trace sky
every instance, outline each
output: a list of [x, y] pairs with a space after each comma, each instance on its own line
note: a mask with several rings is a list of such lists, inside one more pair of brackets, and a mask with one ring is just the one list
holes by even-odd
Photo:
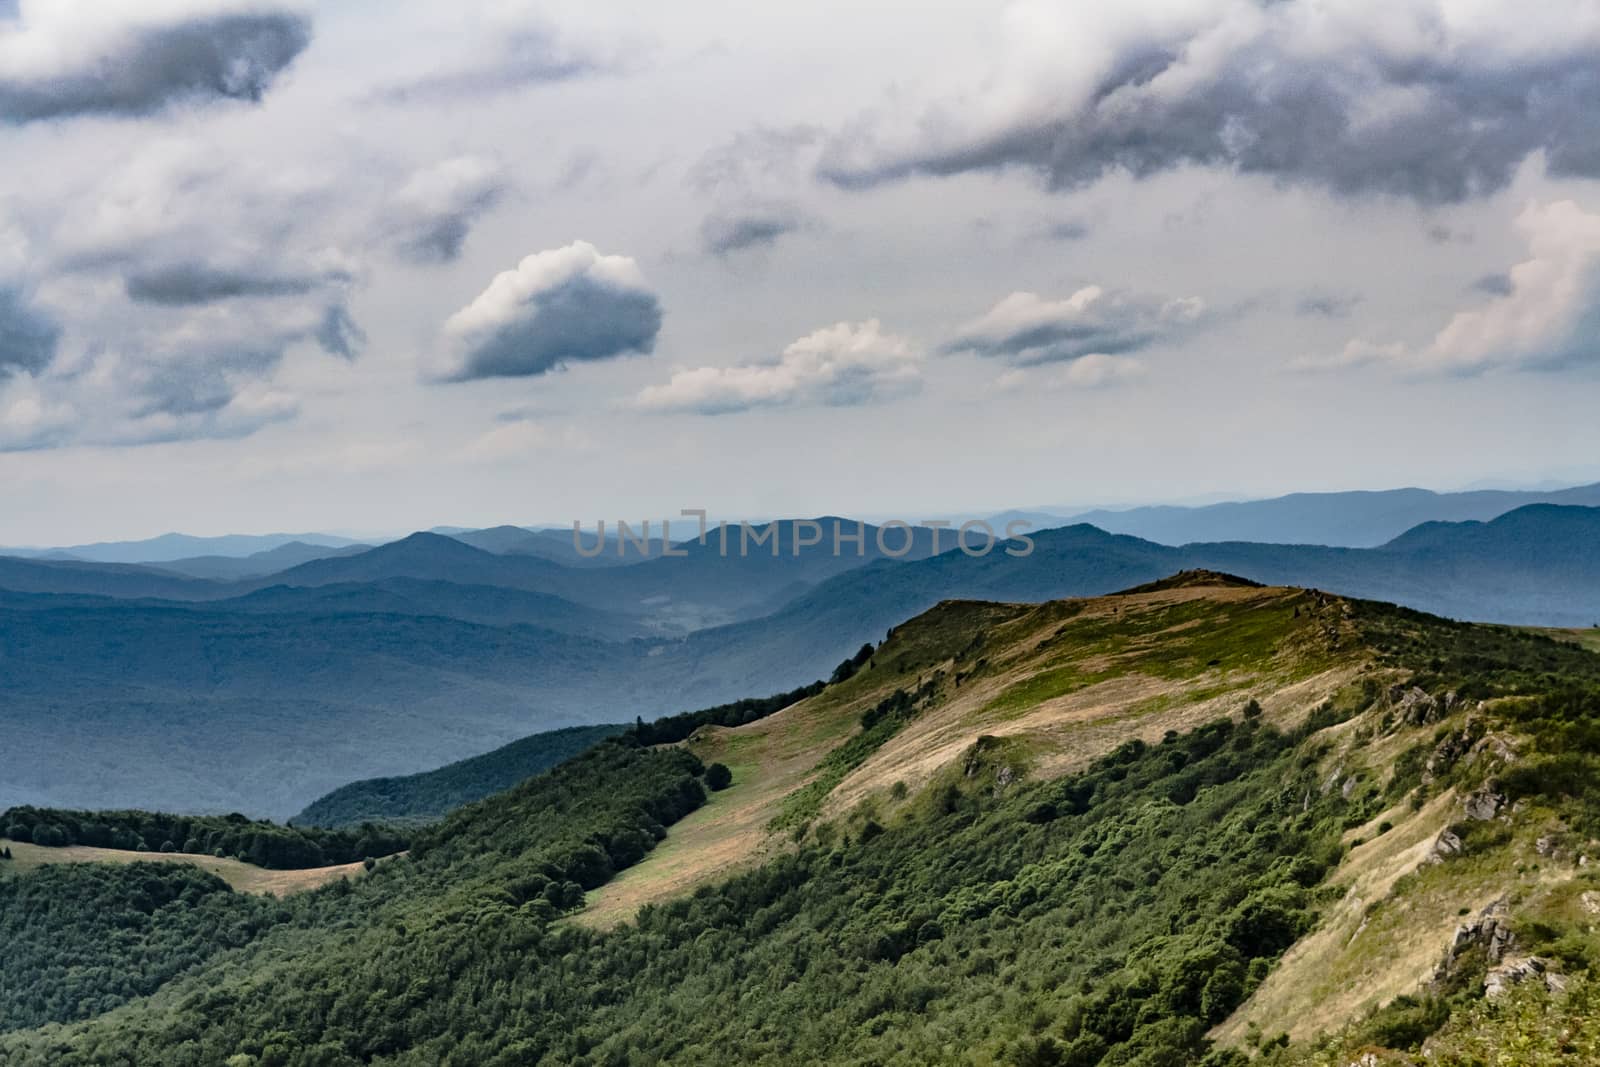
[[1311, 490], [1600, 481], [1600, 0], [1269, 0], [1131, 0], [809, 3], [212, 0], [0, 0], [0, 544], [65, 544], [160, 532], [368, 531], [655, 517], [703, 507], [716, 517], [841, 513], [916, 518], [1019, 506], [1131, 504]]

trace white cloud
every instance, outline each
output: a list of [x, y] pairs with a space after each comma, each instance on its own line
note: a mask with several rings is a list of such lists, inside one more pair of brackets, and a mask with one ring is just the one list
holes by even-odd
[[471, 304], [452, 315], [443, 328], [442, 346], [429, 375], [439, 381], [456, 382], [495, 377], [537, 376], [573, 363], [603, 360], [631, 353], [651, 353], [663, 319], [659, 302], [632, 258], [602, 254], [589, 242], [579, 241], [565, 247], [529, 255], [514, 269], [500, 273]]
[[507, 189], [507, 178], [499, 162], [482, 156], [462, 156], [443, 161], [414, 173], [393, 197], [382, 224], [392, 232], [396, 249], [406, 258], [427, 264], [457, 260], [473, 224], [501, 200]]
[[884, 333], [877, 319], [856, 323], [844, 322], [819, 330], [790, 344], [776, 362], [679, 370], [667, 383], [648, 387], [637, 396], [634, 404], [643, 411], [723, 414], [761, 408], [805, 405], [852, 406], [883, 400], [918, 390], [922, 379], [922, 355], [908, 339]]
[[1509, 269], [1504, 289], [1476, 307], [1456, 313], [1428, 344], [1418, 349], [1399, 342], [1377, 343], [1355, 338], [1335, 357], [1299, 359], [1294, 366], [1305, 371], [1385, 363], [1423, 373], [1472, 374], [1495, 368], [1552, 368], [1600, 356], [1600, 214], [1586, 212], [1571, 200], [1527, 206], [1515, 223], [1528, 245], [1530, 258]]
[[1147, 375], [1147, 367], [1141, 360], [1126, 356], [1116, 356], [1096, 353], [1084, 356], [1058, 369], [1016, 368], [1006, 371], [994, 381], [995, 391], [1012, 393], [1042, 390], [1098, 390], [1130, 385], [1143, 380]]
[[1201, 321], [1207, 307], [1198, 296], [1172, 299], [1087, 286], [1060, 300], [1047, 300], [1032, 292], [1013, 292], [986, 313], [960, 329], [944, 347], [947, 352], [966, 352], [1005, 359], [1020, 366], [1080, 359], [1093, 354], [1109, 355], [1137, 351], [1182, 335]]

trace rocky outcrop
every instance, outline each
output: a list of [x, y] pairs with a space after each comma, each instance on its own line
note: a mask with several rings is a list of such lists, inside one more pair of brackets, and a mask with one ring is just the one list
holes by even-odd
[[1479, 953], [1487, 966], [1483, 984], [1485, 995], [1491, 998], [1500, 996], [1518, 984], [1537, 979], [1553, 994], [1566, 989], [1566, 977], [1555, 970], [1552, 962], [1541, 957], [1515, 955], [1516, 939], [1508, 920], [1505, 901], [1503, 897], [1489, 905], [1473, 919], [1457, 926], [1450, 947], [1435, 969], [1433, 983], [1436, 987], [1444, 985], [1464, 971], [1469, 972]]
[[1475, 956], [1480, 953], [1490, 966], [1497, 965], [1515, 945], [1515, 939], [1507, 920], [1506, 905], [1503, 898], [1488, 905], [1474, 919], [1457, 925], [1450, 946], [1435, 968], [1432, 982], [1436, 986], [1443, 986], [1465, 969], [1470, 969]]
[[1406, 725], [1417, 726], [1427, 725], [1437, 722], [1457, 708], [1459, 702], [1457, 695], [1453, 690], [1442, 697], [1435, 697], [1416, 685], [1402, 685], [1391, 686], [1387, 694], [1388, 702], [1398, 721]]
[[1541, 981], [1547, 991], [1553, 994], [1563, 992], [1567, 985], [1567, 978], [1554, 970], [1550, 961], [1534, 956], [1521, 957], [1508, 957], [1488, 971], [1484, 981], [1484, 995], [1491, 999], [1504, 995], [1513, 987], [1529, 980]]
[[1460, 836], [1447, 829], [1438, 835], [1428, 856], [1424, 862], [1429, 863], [1439, 863], [1461, 854], [1464, 846]]
[[1468, 818], [1477, 821], [1490, 821], [1496, 818], [1506, 803], [1506, 797], [1497, 791], [1494, 785], [1490, 784], [1483, 787], [1466, 796], [1463, 800], [1463, 808]]

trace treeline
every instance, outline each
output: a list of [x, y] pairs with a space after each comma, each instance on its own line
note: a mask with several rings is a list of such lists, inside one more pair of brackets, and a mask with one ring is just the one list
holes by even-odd
[[243, 815], [193, 816], [131, 810], [77, 811], [20, 806], [0, 814], [0, 828], [8, 839], [49, 847], [80, 845], [142, 852], [178, 852], [236, 858], [260, 867], [275, 869], [304, 869], [376, 858], [404, 850], [409, 843], [404, 831], [369, 824], [350, 831], [281, 825], [265, 820], [252, 820]]
[[416, 835], [410, 857], [446, 885], [491, 872], [495, 876], [494, 899], [519, 906], [538, 903], [544, 917], [582, 905], [584, 892], [604, 884], [620, 871], [642, 860], [667, 833], [667, 827], [706, 803], [705, 765], [687, 749], [641, 749], [623, 738], [604, 741], [546, 774], [531, 778], [515, 788], [464, 808]]
[[415, 826], [435, 821], [457, 808], [510, 787], [527, 778], [542, 772], [625, 730], [621, 725], [598, 725], [548, 731], [526, 737], [485, 754], [415, 775], [369, 779], [348, 784], [318, 799], [289, 821], [295, 826], [354, 827], [368, 822]]
[[624, 735], [628, 740], [641, 745], [671, 744], [685, 740], [703, 725], [731, 727], [743, 725], [776, 713], [792, 704], [820, 693], [828, 684], [820, 680], [793, 690], [763, 698], [747, 698], [705, 709], [659, 718], [650, 722], [637, 719]]
[[792, 690], [763, 698], [748, 698], [700, 710], [662, 717], [649, 722], [638, 718], [623, 736], [626, 740], [643, 745], [671, 744], [687, 740], [700, 726], [711, 725], [727, 727], [741, 726], [776, 713], [793, 704], [819, 694], [830, 684], [838, 684], [848, 680], [869, 664], [876, 648], [868, 643], [836, 667], [827, 682], [820, 680]]

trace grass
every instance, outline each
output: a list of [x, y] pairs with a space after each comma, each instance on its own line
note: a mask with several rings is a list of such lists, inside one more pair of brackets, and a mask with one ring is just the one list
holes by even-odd
[[1575, 644], [1595, 652], [1600, 652], [1600, 626], [1587, 628], [1569, 629], [1540, 628], [1535, 631], [1553, 638]]
[[[806, 825], [838, 819], [870, 798], [915, 794], [964, 757], [980, 736], [990, 736], [1029, 777], [1053, 777], [1081, 768], [1134, 736], [1155, 743], [1169, 730], [1188, 730], [1223, 715], [1237, 714], [1250, 698], [1259, 699], [1275, 722], [1292, 723], [1346, 685], [1357, 669], [1351, 652], [1329, 646], [1329, 613], [1314, 610], [1313, 595], [1294, 590], [1201, 585], [1042, 605], [948, 601], [896, 628], [861, 673], [779, 713], [738, 728], [704, 728], [686, 743], [702, 760], [730, 765], [735, 784], [678, 824], [646, 859], [594, 893], [576, 922], [602, 928], [630, 919], [642, 905], [676, 897], [785, 849]], [[899, 688], [913, 694], [941, 674], [936, 693], [899, 721], [862, 731], [861, 716]]]
[[312, 889], [343, 877], [361, 877], [365, 872], [361, 863], [302, 870], [268, 870], [233, 859], [194, 854], [141, 852], [80, 846], [49, 848], [26, 843], [7, 841], [14, 857], [9, 861], [0, 860], [0, 875], [24, 876], [42, 866], [67, 863], [104, 863], [125, 864], [139, 862], [184, 863], [215, 874], [239, 892], [284, 896]]

